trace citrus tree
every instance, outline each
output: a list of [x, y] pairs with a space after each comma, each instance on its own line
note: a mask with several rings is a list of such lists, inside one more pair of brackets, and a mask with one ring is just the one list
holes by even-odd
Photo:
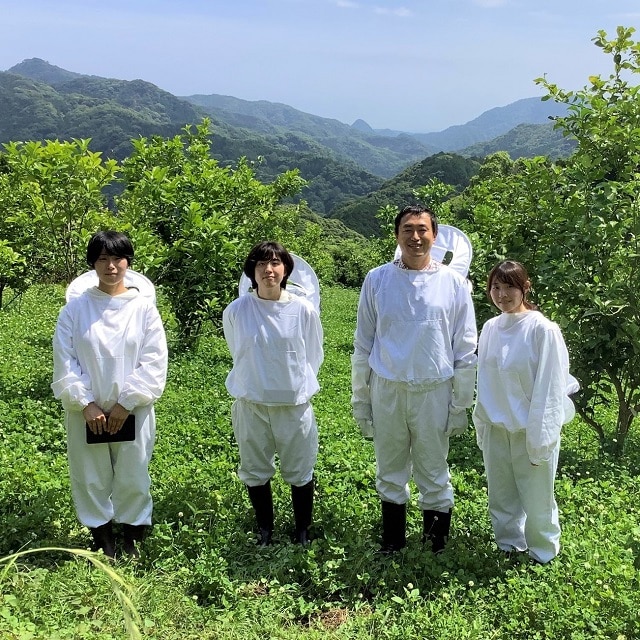
[[297, 207], [278, 207], [283, 198], [294, 195], [305, 185], [296, 170], [284, 172], [268, 185], [255, 178], [253, 167], [247, 159], [241, 158], [235, 167], [222, 167], [211, 155], [211, 139], [208, 120], [195, 127], [186, 127], [181, 134], [169, 139], [159, 137], [134, 139], [132, 154], [123, 162], [122, 172], [125, 189], [118, 201], [119, 213], [128, 225], [139, 261], [159, 286], [166, 290], [179, 325], [182, 348], [193, 347], [206, 321], [219, 322], [223, 308], [237, 295], [237, 284], [243, 262], [251, 246], [257, 241], [271, 239], [290, 245], [296, 235]]
[[25, 284], [37, 281], [70, 281], [85, 268], [84, 253], [89, 236], [97, 230], [110, 226], [113, 217], [106, 205], [104, 190], [114, 180], [118, 164], [113, 160], [103, 160], [100, 153], [89, 150], [90, 139], [66, 141], [51, 140], [47, 141], [11, 142], [4, 145], [2, 169], [0, 173], [0, 208], [4, 213], [0, 227], [1, 239], [6, 243], [3, 250], [4, 261], [10, 261], [5, 270], [16, 284], [17, 276], [22, 277]]
[[600, 31], [593, 42], [612, 58], [613, 71], [609, 77], [590, 76], [588, 86], [577, 92], [564, 91], [543, 78], [537, 81], [548, 90], [548, 98], [568, 105], [568, 116], [556, 120], [556, 127], [578, 139], [578, 148], [568, 163], [556, 169], [555, 202], [550, 230], [558, 240], [549, 247], [539, 272], [545, 274], [546, 296], [551, 299], [556, 313], [563, 318], [574, 354], [574, 366], [584, 385], [578, 408], [583, 418], [597, 430], [602, 442], [606, 438], [595, 409], [608, 406], [613, 398], [616, 406], [615, 451], [621, 453], [630, 428], [640, 410], [640, 299], [637, 288], [640, 272], [640, 221], [638, 200], [640, 194], [640, 88], [630, 82], [640, 70], [640, 44], [632, 40], [633, 28], [618, 27], [615, 39], [608, 40], [605, 31]]
[[[563, 91], [543, 77], [536, 81], [548, 91], [547, 98], [568, 105], [568, 115], [556, 118], [555, 126], [578, 141], [577, 149], [569, 159], [554, 162], [542, 157], [512, 163], [494, 162], [483, 178], [472, 183], [456, 206], [461, 226], [476, 234], [474, 270], [482, 279], [497, 260], [510, 257], [524, 262], [532, 275], [535, 296], [543, 311], [561, 325], [571, 354], [572, 370], [582, 385], [575, 399], [580, 416], [596, 430], [601, 443], [621, 454], [627, 435], [640, 410], [640, 299], [637, 288], [640, 265], [640, 224], [638, 199], [640, 195], [640, 89], [629, 81], [640, 69], [640, 45], [631, 39], [634, 29], [619, 27], [615, 39], [609, 40], [602, 30], [593, 42], [613, 59], [613, 71], [609, 77], [593, 76], [580, 92]], [[612, 406], [614, 410], [614, 430], [610, 434], [605, 427]]]

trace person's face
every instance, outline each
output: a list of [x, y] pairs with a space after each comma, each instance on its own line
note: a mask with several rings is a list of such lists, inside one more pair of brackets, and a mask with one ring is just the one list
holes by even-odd
[[[495, 280], [491, 284], [490, 292], [491, 298], [495, 306], [504, 313], [514, 313], [528, 310], [524, 303], [524, 293], [516, 286]], [[527, 282], [525, 290], [529, 290], [529, 283]]]
[[124, 288], [124, 278], [128, 265], [127, 258], [108, 255], [104, 250], [95, 262], [94, 267], [99, 279], [99, 289], [108, 292], [118, 291]]
[[436, 237], [433, 231], [431, 218], [429, 214], [425, 212], [418, 215], [408, 214], [401, 219], [399, 226], [397, 237], [397, 241], [402, 253], [403, 260], [406, 262], [419, 260], [428, 258]]
[[285, 276], [285, 265], [278, 257], [274, 256], [270, 260], [258, 261], [255, 268], [255, 278], [258, 288], [258, 294], [262, 297], [267, 297], [274, 298], [277, 292], [279, 298], [280, 285]]

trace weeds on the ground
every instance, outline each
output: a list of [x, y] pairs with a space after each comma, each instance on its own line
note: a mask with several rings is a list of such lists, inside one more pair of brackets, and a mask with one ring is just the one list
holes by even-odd
[[[379, 516], [373, 445], [362, 438], [350, 414], [350, 363], [358, 292], [329, 288], [322, 295], [326, 358], [321, 373], [322, 391], [314, 400], [320, 435], [314, 532], [316, 540], [306, 549], [291, 544], [292, 518], [289, 488], [277, 477], [274, 482], [276, 517], [275, 545], [264, 549], [257, 547], [249, 500], [236, 475], [238, 457], [229, 419], [230, 401], [223, 384], [231, 362], [222, 338], [208, 335], [195, 353], [172, 357], [167, 390], [157, 405], [158, 437], [152, 464], [155, 525], [138, 561], [119, 561], [108, 568], [129, 586], [127, 596], [140, 618], [132, 618], [141, 636], [165, 640], [281, 638], [433, 638], [524, 640], [530, 638], [628, 640], [638, 637], [640, 602], [638, 572], [640, 568], [639, 483], [631, 433], [627, 457], [620, 462], [600, 453], [592, 432], [577, 420], [566, 428], [556, 488], [563, 529], [561, 556], [547, 566], [533, 565], [525, 554], [505, 555], [495, 547], [488, 518], [482, 461], [472, 430], [452, 441], [450, 459], [456, 499], [451, 540], [444, 553], [435, 557], [421, 542], [421, 514], [413, 500], [408, 507], [408, 548], [389, 557], [378, 554]], [[84, 549], [90, 544], [88, 534], [76, 521], [69, 491], [62, 410], [50, 395], [51, 335], [63, 296], [60, 287], [36, 287], [26, 294], [20, 304], [0, 313], [0, 555], [51, 546]], [[127, 637], [122, 608], [110, 579], [85, 561], [72, 560], [60, 550], [27, 554], [0, 575], [0, 638], [105, 639]]]

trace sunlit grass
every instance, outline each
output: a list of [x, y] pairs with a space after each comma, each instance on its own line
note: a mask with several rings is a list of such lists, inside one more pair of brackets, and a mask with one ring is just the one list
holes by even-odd
[[323, 290], [322, 304], [326, 357], [321, 373], [322, 390], [314, 400], [320, 434], [314, 531], [318, 538], [306, 551], [290, 543], [292, 520], [289, 489], [277, 476], [274, 482], [276, 514], [275, 546], [264, 550], [256, 548], [253, 518], [244, 487], [236, 477], [238, 457], [229, 418], [231, 401], [223, 387], [230, 360], [221, 336], [207, 335], [196, 353], [172, 357], [166, 393], [157, 405], [158, 435], [152, 466], [155, 525], [139, 560], [111, 562], [86, 550], [90, 535], [76, 520], [70, 497], [61, 407], [50, 397], [51, 335], [62, 296], [58, 287], [34, 290], [0, 317], [0, 476], [0, 554], [8, 557], [0, 568], [0, 638], [26, 638], [108, 640], [140, 636], [162, 640], [203, 640], [397, 638], [530, 640], [534, 638], [632, 640], [640, 623], [640, 483], [630, 459], [618, 461], [599, 452], [594, 434], [578, 420], [565, 428], [557, 486], [563, 531], [561, 556], [547, 566], [535, 566], [522, 556], [507, 558], [496, 550], [488, 518], [482, 461], [472, 430], [452, 441], [450, 459], [456, 498], [451, 540], [446, 552], [436, 558], [421, 546], [421, 517], [414, 498], [408, 510], [408, 549], [389, 558], [377, 555], [380, 513], [376, 492], [373, 446], [362, 438], [350, 414], [350, 359], [358, 293], [348, 289]]

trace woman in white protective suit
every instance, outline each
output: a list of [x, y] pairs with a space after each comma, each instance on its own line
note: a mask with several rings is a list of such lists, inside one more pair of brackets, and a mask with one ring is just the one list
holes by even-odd
[[527, 298], [531, 285], [526, 269], [518, 262], [507, 260], [495, 266], [488, 277], [487, 295], [502, 314], [486, 322], [479, 337], [477, 399], [473, 415], [478, 444], [482, 451], [487, 476], [489, 511], [498, 547], [506, 552], [527, 550], [532, 559], [542, 564], [551, 561], [559, 552], [560, 531], [558, 509], [554, 496], [554, 482], [558, 460], [561, 426], [572, 419], [575, 413], [569, 394], [577, 392], [578, 383], [569, 373], [569, 357], [560, 329], [556, 324], [543, 316]]
[[271, 479], [275, 473], [275, 453], [279, 456], [281, 476], [291, 487], [295, 526], [295, 542], [307, 545], [312, 515], [314, 490], [313, 473], [318, 451], [318, 436], [316, 422], [310, 399], [319, 389], [317, 374], [323, 359], [323, 333], [318, 313], [309, 300], [287, 291], [287, 280], [294, 267], [294, 259], [283, 246], [275, 242], [261, 242], [251, 250], [244, 264], [244, 274], [251, 280], [252, 290], [232, 302], [223, 312], [224, 334], [233, 359], [233, 366], [226, 380], [227, 391], [235, 398], [232, 408], [232, 423], [240, 454], [239, 477], [247, 487], [258, 525], [260, 546], [271, 545], [274, 525]]
[[[164, 390], [167, 368], [167, 348], [164, 329], [153, 299], [136, 288], [127, 286], [127, 270], [135, 254], [131, 242], [124, 234], [112, 230], [95, 233], [88, 243], [87, 262], [95, 271], [95, 286], [89, 286], [78, 295], [68, 299], [59, 316], [53, 340], [54, 366], [52, 390], [64, 407], [72, 494], [78, 518], [91, 531], [95, 550], [102, 549], [107, 556], [115, 557], [116, 549], [113, 522], [122, 524], [124, 553], [138, 555], [137, 546], [151, 522], [152, 504], [148, 467], [154, 445], [156, 425], [153, 405]], [[137, 273], [141, 282], [147, 279]]]

